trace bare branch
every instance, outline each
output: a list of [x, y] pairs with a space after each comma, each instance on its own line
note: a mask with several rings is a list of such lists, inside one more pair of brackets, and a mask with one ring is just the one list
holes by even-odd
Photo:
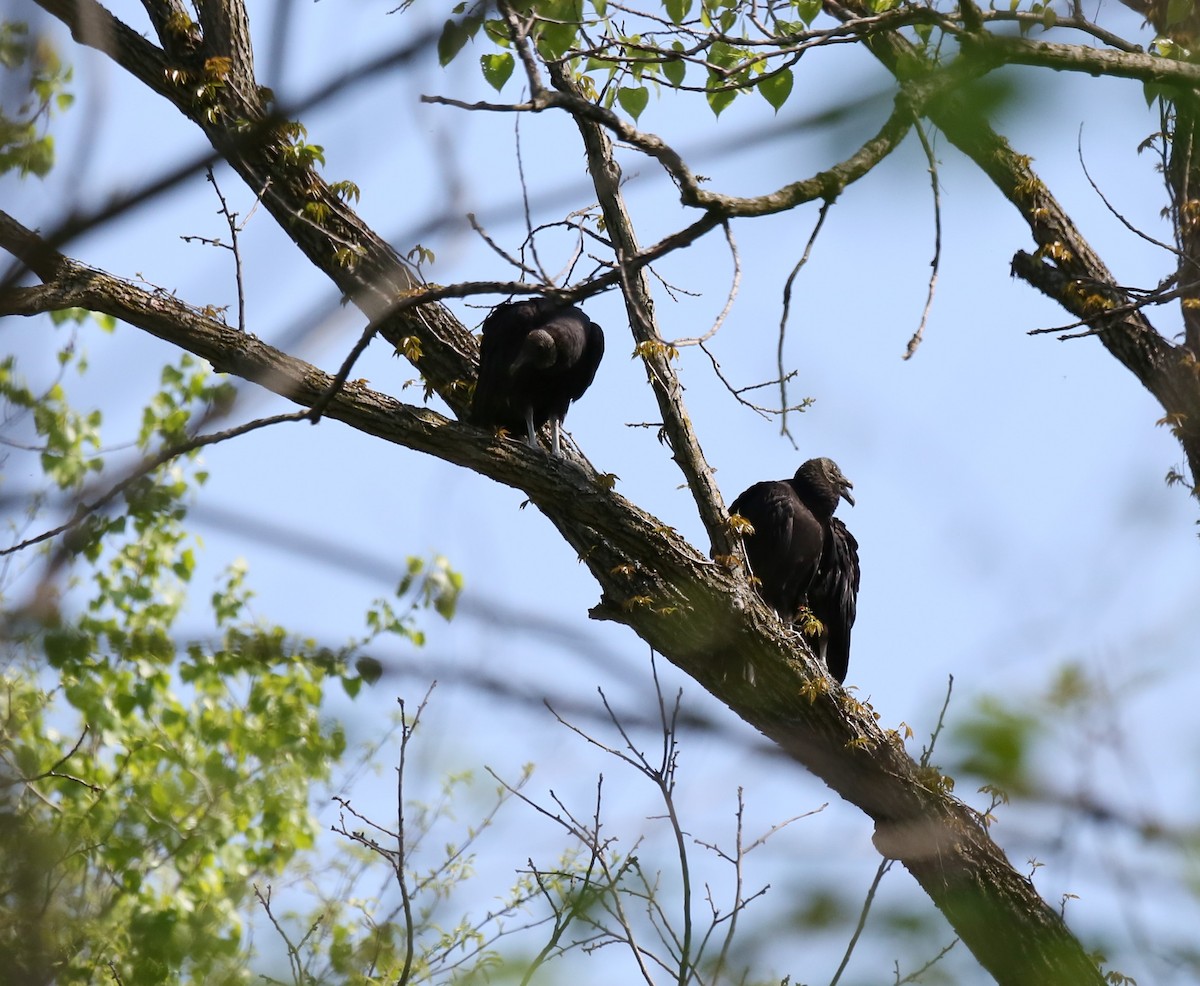
[[37, 544], [52, 539], [77, 527], [90, 516], [107, 506], [113, 499], [124, 492], [135, 483], [171, 460], [200, 448], [234, 438], [262, 428], [282, 423], [304, 420], [308, 412], [300, 411], [255, 420], [223, 431], [202, 435], [168, 447], [146, 457], [123, 478], [91, 502], [79, 501], [71, 518], [59, 526], [0, 550], [0, 557], [18, 552]]
[[833, 203], [832, 199], [822, 202], [817, 221], [807, 242], [801, 257], [794, 266], [785, 282], [776, 353], [778, 375], [777, 380], [780, 390], [780, 399], [781, 435], [788, 437], [794, 448], [798, 446], [787, 425], [787, 415], [788, 407], [786, 385], [792, 374], [786, 372], [784, 366], [784, 348], [786, 329], [790, 311], [792, 289], [797, 276], [809, 259], [814, 243], [822, 228]]
[[883, 877], [891, 868], [893, 861], [885, 859], [880, 864], [869, 888], [857, 923], [840, 964], [830, 982], [830, 986], [836, 986], [847, 966], [863, 930], [878, 887]]
[[933, 198], [935, 234], [934, 256], [931, 262], [931, 272], [928, 284], [927, 296], [918, 327], [908, 343], [904, 356], [905, 360], [910, 359], [915, 353], [922, 339], [932, 305], [940, 267], [942, 236], [940, 193], [936, 158], [923, 126], [918, 119], [914, 126], [928, 162]]

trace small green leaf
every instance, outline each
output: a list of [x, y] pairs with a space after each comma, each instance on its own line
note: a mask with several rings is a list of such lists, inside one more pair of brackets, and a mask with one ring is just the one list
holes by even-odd
[[617, 99], [621, 107], [636, 121], [649, 102], [649, 91], [644, 87], [633, 88], [621, 87], [617, 94]]
[[678, 86], [682, 84], [684, 80], [686, 72], [686, 64], [681, 58], [672, 58], [665, 61], [662, 65], [662, 72], [665, 78], [673, 85]]
[[762, 80], [758, 86], [759, 91], [776, 112], [783, 106], [792, 90], [794, 81], [791, 69], [785, 69], [776, 74]]
[[707, 91], [706, 97], [710, 107], [716, 116], [720, 115], [724, 108], [731, 104], [737, 95], [737, 91], [732, 89], [716, 91]]
[[382, 664], [376, 659], [367, 655], [363, 655], [358, 658], [355, 664], [355, 667], [362, 680], [369, 684], [373, 684], [379, 680], [383, 672]]
[[[728, 106], [738, 96], [738, 91], [732, 88], [728, 89], [724, 88], [728, 84], [725, 79], [712, 72], [708, 72], [708, 83], [711, 87], [703, 97], [707, 98], [709, 108], [713, 110], [713, 116], [721, 116], [721, 110]], [[709, 60], [713, 60], [713, 54], [709, 53]], [[713, 49], [719, 47], [714, 44]]]
[[457, 20], [447, 20], [440, 35], [437, 46], [439, 61], [442, 66], [447, 65], [459, 52], [469, 39], [469, 34]]
[[691, 11], [691, 0], [666, 0], [665, 4], [667, 13], [673, 23], [678, 24], [683, 22]]
[[811, 25], [816, 16], [821, 11], [821, 0], [795, 0], [793, 5], [797, 14], [806, 25]]
[[480, 60], [482, 71], [485, 79], [495, 90], [500, 91], [511, 76], [514, 68], [514, 56], [509, 52], [484, 54]]

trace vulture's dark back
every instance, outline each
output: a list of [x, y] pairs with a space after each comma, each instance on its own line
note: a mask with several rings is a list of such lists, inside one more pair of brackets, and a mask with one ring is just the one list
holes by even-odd
[[758, 580], [758, 589], [764, 600], [786, 621], [793, 621], [804, 604], [809, 586], [816, 573], [825, 540], [825, 527], [800, 498], [791, 481], [763, 481], [750, 486], [731, 504], [730, 511], [745, 518], [754, 526], [754, 533], [743, 537], [752, 573]]
[[[578, 308], [540, 298], [498, 305], [484, 321], [481, 341], [480, 370], [471, 410], [471, 422], [483, 426], [504, 427], [512, 431], [524, 431], [526, 407], [532, 409], [536, 429], [553, 419], [563, 420], [571, 401], [580, 398], [592, 382], [604, 352], [603, 331]], [[555, 358], [553, 364], [544, 368], [526, 362], [518, 367], [527, 338], [539, 329], [548, 334], [554, 341]]]
[[743, 537], [749, 564], [763, 599], [786, 621], [795, 623], [805, 604], [825, 628], [815, 645], [831, 674], [843, 682], [848, 667], [850, 631], [855, 619], [859, 574], [857, 542], [834, 513], [841, 498], [853, 504], [852, 485], [831, 459], [818, 458], [805, 461], [790, 480], [760, 482], [747, 489], [731, 504], [730, 511], [746, 518], [755, 527], [754, 533]]

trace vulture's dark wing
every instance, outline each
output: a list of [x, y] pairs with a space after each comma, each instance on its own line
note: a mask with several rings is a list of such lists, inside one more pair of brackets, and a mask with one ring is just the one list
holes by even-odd
[[813, 613], [826, 629], [821, 641], [824, 660], [830, 673], [840, 682], [844, 681], [848, 668], [851, 630], [856, 618], [856, 601], [860, 580], [860, 571], [857, 541], [840, 519], [833, 517], [831, 521], [819, 565], [808, 594], [809, 605]]
[[824, 539], [823, 526], [799, 498], [789, 482], [767, 481], [755, 484], [742, 493], [730, 507], [731, 512], [746, 518], [754, 527], [754, 533], [743, 537], [752, 574], [759, 580], [759, 594], [786, 621], [794, 621], [805, 602], [810, 584], [820, 562]]
[[592, 383], [604, 353], [604, 335], [600, 326], [592, 321], [580, 310], [574, 308], [569, 310], [578, 318], [580, 349], [571, 363], [569, 372], [563, 380], [571, 400], [578, 400]]
[[480, 368], [472, 403], [470, 417], [472, 423], [486, 427], [504, 427], [514, 430], [524, 429], [523, 410], [511, 408], [511, 394], [510, 371], [520, 352], [523, 341], [529, 330], [531, 321], [528, 311], [518, 303], [498, 305], [484, 321], [480, 349]]

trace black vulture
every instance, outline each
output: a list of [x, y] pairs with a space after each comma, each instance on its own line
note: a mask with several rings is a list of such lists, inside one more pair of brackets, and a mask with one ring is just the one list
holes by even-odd
[[479, 375], [471, 407], [470, 422], [485, 427], [501, 427], [515, 433], [524, 428], [530, 445], [537, 448], [536, 432], [549, 421], [552, 425], [552, 454], [560, 456], [560, 427], [571, 401], [579, 399], [590, 385], [603, 355], [604, 341], [603, 330], [579, 309], [547, 298], [536, 298], [498, 305], [483, 321]]
[[788, 623], [798, 623], [806, 606], [823, 626], [814, 648], [834, 677], [843, 682], [848, 666], [850, 632], [856, 616], [856, 599], [860, 577], [856, 540], [833, 514], [840, 498], [854, 505], [850, 483], [830, 458], [812, 458], [801, 465], [791, 480], [757, 482], [736, 498], [729, 511], [746, 519], [755, 530], [743, 536], [749, 564], [763, 599]]

